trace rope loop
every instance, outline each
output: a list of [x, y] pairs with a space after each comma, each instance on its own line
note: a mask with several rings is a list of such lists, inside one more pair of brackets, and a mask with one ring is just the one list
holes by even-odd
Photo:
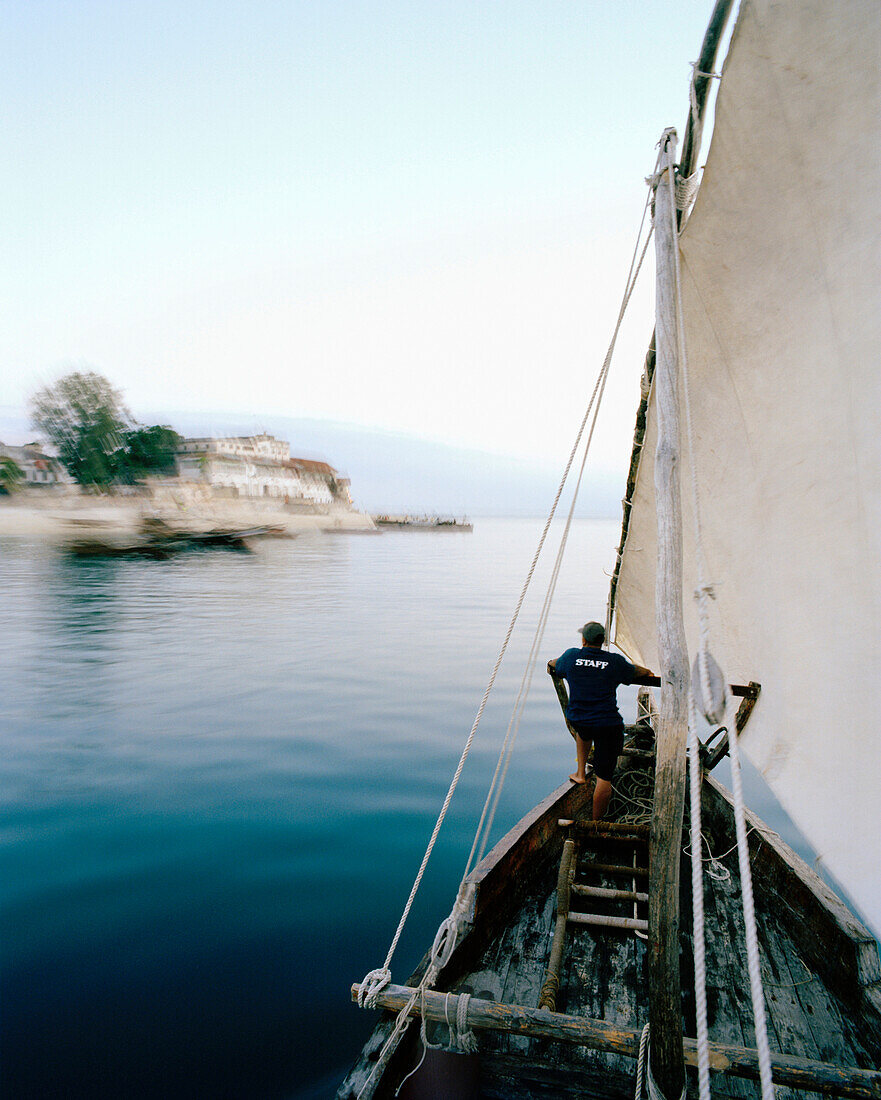
[[646, 1061], [647, 1059], [650, 1030], [650, 1024], [646, 1023], [641, 1033], [637, 1066], [637, 1073], [634, 1100], [642, 1100]]
[[[468, 1028], [467, 1015], [471, 994], [463, 993], [458, 996], [457, 1000], [455, 1024], [450, 1026], [450, 1032], [451, 1048], [457, 1049], [463, 1053], [476, 1053], [478, 1049], [477, 1039], [473, 1031]], [[445, 1007], [445, 1016], [447, 1016], [446, 1005]]]
[[704, 72], [698, 68], [698, 62], [691, 63], [692, 73], [692, 77], [689, 83], [689, 94], [691, 113], [692, 126], [697, 130], [700, 125], [700, 112], [698, 107], [696, 91], [696, 82], [698, 78], [711, 79], [721, 79], [721, 74], [714, 72]]
[[[650, 1100], [667, 1100], [663, 1093], [654, 1080], [651, 1069], [650, 1058], [650, 1026], [647, 1022], [641, 1034], [638, 1058], [636, 1085], [634, 1096], [634, 1100], [642, 1100], [644, 1085]], [[684, 1085], [679, 1100], [685, 1100], [686, 1094], [686, 1089]]]
[[372, 1009], [376, 1007], [376, 1001], [379, 993], [391, 980], [391, 971], [387, 968], [377, 968], [368, 973], [358, 987], [357, 1000], [359, 1007]]
[[[667, 1100], [667, 1098], [655, 1081], [652, 1074], [650, 1059], [647, 1059], [646, 1072], [646, 1082], [649, 1100]], [[686, 1089], [684, 1085], [678, 1100], [686, 1100]]]

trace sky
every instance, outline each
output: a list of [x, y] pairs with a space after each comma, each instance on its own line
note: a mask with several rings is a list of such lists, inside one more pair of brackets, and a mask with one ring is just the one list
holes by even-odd
[[[612, 333], [661, 132], [667, 125], [685, 126], [690, 72], [712, 7], [711, 0], [506, 2], [189, 0], [7, 0], [0, 15], [4, 64], [0, 76], [6, 170], [1, 181], [4, 324], [0, 328], [0, 408], [21, 411], [34, 390], [72, 369], [98, 370], [121, 389], [134, 415], [173, 408], [203, 414], [332, 419], [557, 466], [565, 459]], [[629, 454], [641, 367], [652, 326], [652, 269], [648, 264], [621, 337], [595, 448], [599, 465], [620, 471]]]

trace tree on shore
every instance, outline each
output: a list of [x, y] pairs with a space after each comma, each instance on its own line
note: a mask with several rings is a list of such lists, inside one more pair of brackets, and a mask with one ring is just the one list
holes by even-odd
[[174, 471], [174, 454], [181, 437], [169, 427], [138, 425], [125, 405], [121, 395], [104, 376], [95, 372], [73, 372], [34, 394], [31, 400], [32, 423], [56, 449], [60, 460], [78, 484], [98, 488], [107, 488], [115, 484], [130, 484], [151, 473], [169, 473]]
[[10, 457], [6, 455], [0, 455], [0, 493], [6, 495], [10, 495], [18, 486], [24, 477], [24, 473], [19, 465]]
[[128, 478], [133, 481], [148, 475], [173, 475], [176, 470], [176, 452], [183, 438], [170, 427], [155, 425], [153, 426], [138, 426], [126, 432], [124, 458], [127, 469]]
[[123, 403], [120, 393], [100, 374], [93, 372], [74, 372], [35, 393], [31, 401], [32, 423], [57, 450], [59, 459], [76, 481], [85, 486], [106, 487], [116, 480], [118, 460], [117, 456], [124, 446], [124, 436], [131, 423], [131, 416]]

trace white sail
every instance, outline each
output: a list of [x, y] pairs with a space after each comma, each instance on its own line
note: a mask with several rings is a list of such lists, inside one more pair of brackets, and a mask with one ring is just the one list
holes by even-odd
[[[745, 0], [733, 36], [718, 98], [713, 140], [696, 205], [681, 238], [683, 308], [708, 578], [716, 583], [712, 649], [732, 682], [760, 681], [762, 694], [743, 736], [743, 747], [823, 860], [878, 932], [881, 928], [881, 872], [876, 847], [881, 825], [881, 720], [876, 693], [881, 683], [881, 96], [881, 5], [875, 0]], [[655, 612], [654, 409], [651, 401], [617, 592], [616, 638], [639, 663], [657, 667]], [[696, 583], [688, 446], [683, 439], [686, 622], [691, 655], [695, 652], [696, 620], [689, 596]]]

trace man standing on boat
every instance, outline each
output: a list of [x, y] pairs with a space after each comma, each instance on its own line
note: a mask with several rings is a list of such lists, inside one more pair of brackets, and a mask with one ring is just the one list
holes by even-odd
[[568, 777], [575, 783], [581, 784], [586, 781], [585, 769], [590, 748], [594, 746], [593, 766], [596, 779], [593, 802], [593, 818], [598, 821], [605, 815], [612, 793], [612, 778], [623, 744], [623, 719], [617, 707], [617, 688], [619, 684], [630, 685], [635, 679], [654, 675], [649, 669], [633, 664], [620, 655], [604, 650], [605, 630], [599, 622], [589, 622], [581, 628], [582, 648], [570, 648], [560, 657], [548, 663], [548, 672], [567, 681], [570, 696], [565, 718], [576, 732], [577, 770]]

